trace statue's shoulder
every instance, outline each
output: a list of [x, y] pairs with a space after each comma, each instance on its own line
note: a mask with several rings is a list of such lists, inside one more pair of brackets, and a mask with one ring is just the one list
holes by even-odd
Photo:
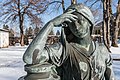
[[104, 44], [105, 43], [102, 43], [96, 42], [96, 50], [98, 50], [100, 54], [105, 54], [103, 55], [107, 54], [105, 55], [109, 54], [109, 52], [107, 48]]
[[62, 44], [59, 42], [58, 43], [54, 43], [54, 44], [48, 46], [49, 52], [50, 54], [55, 55], [57, 56], [59, 53], [59, 56], [62, 54], [63, 48]]
[[98, 43], [97, 41], [96, 46], [96, 55], [100, 57], [104, 60], [105, 58], [105, 60], [109, 60], [111, 57], [111, 55], [107, 48], [104, 44], [105, 43]]
[[98, 43], [97, 41], [96, 46], [96, 52], [95, 50], [96, 61], [100, 62], [102, 64], [103, 62], [103, 65], [105, 61], [105, 64], [107, 64], [112, 61], [111, 55], [107, 48], [104, 44], [105, 43]]
[[62, 54], [65, 54], [63, 45], [59, 42], [60, 43], [56, 43], [49, 46], [49, 54], [50, 58], [55, 65], [60, 66], [61, 65], [61, 61], [64, 61], [64, 58], [61, 58]]
[[58, 50], [63, 47], [61, 43], [59, 42], [57, 43], [55, 43], [51, 45], [49, 45], [49, 48], [53, 50]]
[[104, 44], [104, 43], [95, 42], [96, 44], [97, 49], [98, 48], [107, 49], [105, 45]]

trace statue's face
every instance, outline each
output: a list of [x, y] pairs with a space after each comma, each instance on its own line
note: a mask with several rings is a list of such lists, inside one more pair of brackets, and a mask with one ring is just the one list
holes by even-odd
[[83, 38], [86, 36], [88, 36], [86, 35], [90, 33], [90, 24], [88, 20], [83, 16], [80, 14], [76, 12], [73, 13], [73, 14], [78, 16], [78, 19], [76, 21], [69, 24], [69, 27], [71, 31], [76, 37]]

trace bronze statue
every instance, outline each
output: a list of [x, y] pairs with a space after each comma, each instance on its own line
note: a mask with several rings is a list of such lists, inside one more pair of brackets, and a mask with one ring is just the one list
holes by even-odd
[[[99, 44], [95, 42], [91, 39], [91, 36], [94, 24], [94, 18], [89, 8], [85, 6], [82, 4], [74, 4], [67, 8], [65, 12], [59, 16], [58, 16], [47, 23], [42, 29], [36, 37], [29, 46], [24, 54], [23, 59], [26, 64], [25, 66], [25, 70], [27, 73], [27, 74], [24, 78], [24, 80], [114, 80], [113, 72], [112, 67], [112, 60], [110, 55], [108, 51], [104, 45], [103, 44]], [[62, 27], [61, 36], [60, 42], [56, 43], [52, 45], [46, 46], [45, 45], [47, 38], [48, 35], [51, 31], [53, 27], [57, 27], [55, 26], [60, 26]]]

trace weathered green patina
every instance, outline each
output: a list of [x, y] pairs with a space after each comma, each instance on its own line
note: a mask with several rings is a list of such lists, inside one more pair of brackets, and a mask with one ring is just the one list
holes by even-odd
[[[63, 14], [53, 19], [46, 24], [42, 29], [37, 36], [32, 42], [29, 46], [24, 54], [23, 59], [26, 64], [25, 66], [25, 70], [27, 73], [28, 74], [22, 78], [25, 80], [114, 80], [114, 78], [112, 68], [112, 60], [108, 51], [104, 45], [103, 44], [99, 44], [95, 42], [92, 41], [91, 37], [92, 31], [94, 24], [94, 18], [89, 8], [81, 4], [74, 4], [76, 5], [71, 5]], [[52, 45], [46, 46], [45, 45], [47, 38], [48, 35], [51, 31], [54, 26], [62, 26], [61, 39], [61, 41]]]

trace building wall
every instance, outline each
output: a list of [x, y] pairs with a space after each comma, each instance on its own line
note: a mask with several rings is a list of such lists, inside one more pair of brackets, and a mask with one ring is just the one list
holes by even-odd
[[9, 32], [7, 31], [0, 30], [0, 48], [7, 47], [9, 46]]

